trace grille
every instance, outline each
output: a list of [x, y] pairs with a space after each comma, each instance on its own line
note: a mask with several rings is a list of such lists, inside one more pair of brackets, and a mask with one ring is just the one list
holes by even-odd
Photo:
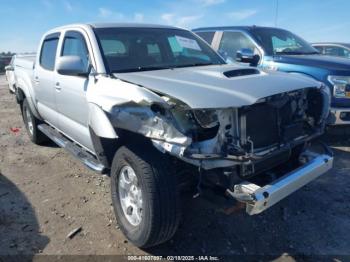
[[273, 107], [266, 104], [257, 104], [252, 106], [245, 112], [246, 118], [246, 137], [251, 139], [254, 143], [254, 148], [260, 148], [270, 146], [279, 142], [279, 134], [277, 109]]
[[309, 133], [310, 129], [303, 118], [295, 108], [295, 100], [290, 100], [280, 107], [277, 107], [267, 103], [255, 104], [245, 109], [243, 113], [246, 117], [246, 137], [253, 141], [255, 149], [267, 147], [277, 144], [288, 142], [298, 137]]

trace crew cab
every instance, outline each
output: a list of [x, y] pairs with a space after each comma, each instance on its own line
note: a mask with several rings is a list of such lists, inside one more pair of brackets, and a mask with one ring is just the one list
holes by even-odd
[[36, 55], [30, 54], [23, 55], [19, 54], [17, 54], [12, 56], [10, 63], [5, 67], [6, 75], [6, 79], [8, 83], [10, 93], [15, 93], [16, 91], [16, 82], [17, 80], [14, 72], [16, 66], [19, 67], [25, 67], [32, 66], [36, 58]]
[[246, 205], [246, 212], [252, 215], [260, 213], [298, 189], [331, 169], [333, 162], [332, 154], [327, 148], [316, 153], [310, 150], [308, 143], [323, 133], [329, 109], [330, 98], [328, 89], [318, 82], [306, 77], [227, 64], [207, 43], [190, 31], [168, 26], [131, 24], [76, 24], [53, 29], [44, 35], [39, 46], [35, 63], [23, 62], [21, 67], [14, 67], [17, 80], [16, 97], [21, 107], [24, 123], [31, 141], [39, 145], [49, 138], [65, 149], [87, 166], [97, 172], [110, 174], [112, 201], [116, 217], [121, 229], [130, 241], [140, 247], [150, 247], [161, 243], [171, 238], [178, 227], [181, 213], [179, 195], [185, 183], [194, 183], [200, 194], [203, 181], [220, 186], [226, 194]]
[[328, 122], [331, 125], [346, 125], [350, 124], [350, 59], [335, 57], [321, 55], [318, 50], [313, 47], [307, 42], [298, 36], [286, 30], [277, 28], [253, 26], [229, 26], [227, 27], [211, 27], [194, 29], [193, 31], [203, 38], [229, 62], [233, 62], [246, 63], [263, 69], [276, 70], [296, 74], [301, 74], [312, 78], [323, 83], [328, 86], [332, 94], [331, 111], [331, 116]]

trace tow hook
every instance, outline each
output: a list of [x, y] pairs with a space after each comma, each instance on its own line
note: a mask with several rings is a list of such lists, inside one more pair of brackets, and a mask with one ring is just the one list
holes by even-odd
[[[229, 215], [237, 213], [242, 210], [246, 208], [246, 202], [237, 200], [238, 198], [237, 193], [232, 192], [230, 189], [226, 189], [225, 194], [225, 196], [233, 198], [235, 201], [236, 199], [236, 203], [231, 207], [226, 208], [223, 210], [226, 215]], [[254, 199], [252, 198], [248, 200], [246, 201], [250, 201]]]

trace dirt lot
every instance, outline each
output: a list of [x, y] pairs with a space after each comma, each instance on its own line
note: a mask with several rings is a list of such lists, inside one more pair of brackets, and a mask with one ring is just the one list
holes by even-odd
[[[9, 94], [3, 75], [0, 79], [0, 254], [34, 254], [38, 253], [62, 255], [67, 254], [106, 254], [201, 255], [270, 255], [274, 258], [279, 258], [286, 254], [290, 255], [289, 259], [297, 255], [329, 255], [333, 258], [339, 255], [350, 255], [350, 146], [350, 140], [343, 136], [336, 137], [331, 144], [336, 154], [335, 167], [328, 173], [297, 192], [261, 215], [249, 216], [243, 212], [228, 216], [223, 213], [216, 203], [227, 205], [227, 201], [218, 197], [203, 196], [197, 199], [187, 198], [183, 206], [183, 221], [176, 235], [170, 242], [149, 250], [141, 250], [128, 243], [118, 228], [112, 211], [108, 176], [101, 176], [90, 171], [63, 150], [51, 144], [44, 146], [36, 146], [29, 141], [22, 123], [19, 107], [16, 105], [14, 96]], [[70, 240], [66, 238], [67, 234], [74, 229], [80, 227], [82, 231]]]

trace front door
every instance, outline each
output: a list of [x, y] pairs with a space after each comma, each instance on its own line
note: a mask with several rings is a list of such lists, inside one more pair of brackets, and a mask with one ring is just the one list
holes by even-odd
[[[59, 129], [65, 134], [72, 139], [93, 152], [92, 140], [91, 142], [88, 126], [88, 116], [89, 110], [86, 98], [86, 93], [89, 83], [89, 77], [83, 76], [74, 76], [62, 75], [57, 73], [56, 78], [56, 101], [59, 114]], [[89, 67], [89, 54], [85, 39], [82, 33], [78, 31], [67, 31], [65, 34], [61, 45], [60, 56], [79, 56], [82, 60], [86, 67]]]

